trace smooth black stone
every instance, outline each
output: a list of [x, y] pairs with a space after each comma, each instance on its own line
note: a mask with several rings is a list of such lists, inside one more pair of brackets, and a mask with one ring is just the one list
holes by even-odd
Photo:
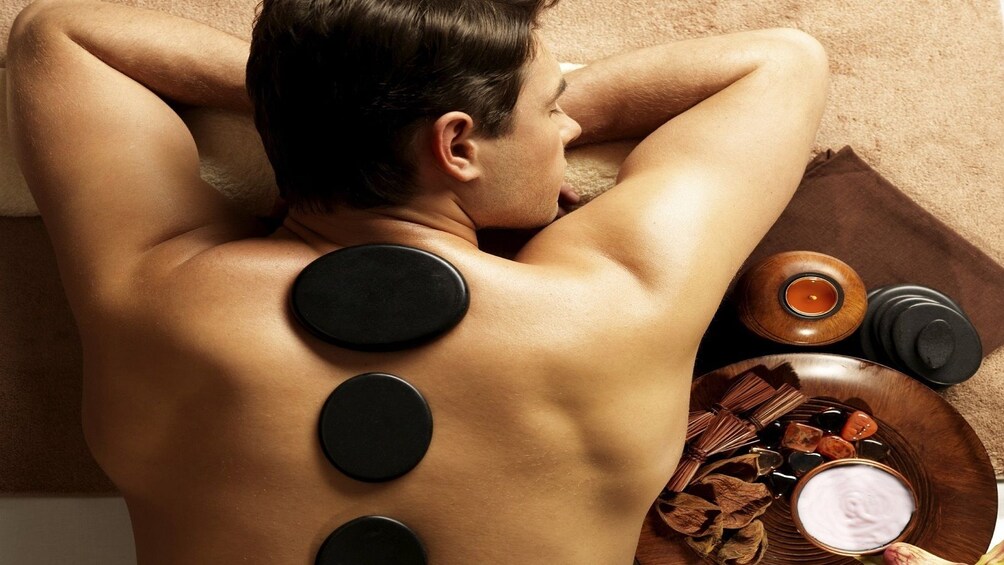
[[381, 244], [347, 247], [322, 256], [303, 269], [294, 284], [291, 295], [291, 306], [296, 320], [321, 339], [344, 348], [363, 351], [392, 351], [418, 346], [439, 336], [455, 326], [466, 314], [469, 304], [469, 292], [466, 282], [460, 272], [447, 261], [429, 252], [407, 246]]
[[925, 367], [936, 369], [943, 367], [953, 355], [955, 348], [955, 340], [950, 324], [943, 319], [936, 319], [923, 327], [917, 337], [916, 350]]
[[417, 389], [399, 377], [382, 373], [367, 373], [350, 378], [335, 389], [322, 407], [319, 425], [320, 441], [324, 453], [335, 467], [350, 478], [366, 482], [381, 482], [398, 478], [413, 469], [423, 458], [431, 442], [433, 423], [431, 411], [425, 399]]
[[891, 358], [883, 342], [882, 337], [881, 323], [890, 307], [896, 302], [905, 298], [919, 298], [915, 295], [905, 295], [894, 293], [888, 293], [883, 295], [882, 299], [878, 301], [870, 321], [869, 330], [874, 351], [877, 360], [884, 364], [892, 366], [896, 364], [895, 360]]
[[855, 443], [857, 453], [859, 457], [876, 461], [884, 461], [888, 456], [890, 449], [887, 445], [877, 440], [869, 439], [863, 439]]
[[789, 495], [797, 482], [797, 477], [780, 471], [775, 471], [767, 476], [767, 484], [772, 493], [775, 498], [779, 498]]
[[789, 468], [793, 471], [796, 476], [801, 476], [825, 462], [824, 457], [818, 453], [809, 453], [794, 451], [788, 457], [788, 462]]
[[907, 297], [917, 297], [921, 296], [905, 290], [901, 285], [877, 289], [868, 295], [868, 306], [862, 326], [862, 338], [867, 334], [868, 340], [862, 340], [862, 348], [868, 357], [887, 365], [895, 364], [881, 344], [879, 325], [885, 313], [894, 301]]
[[878, 312], [875, 320], [877, 341], [885, 355], [886, 359], [896, 368], [904, 368], [904, 363], [897, 353], [892, 336], [892, 327], [899, 315], [912, 305], [920, 303], [937, 304], [933, 300], [919, 296], [912, 295], [894, 297], [886, 302], [883, 309]]
[[355, 519], [337, 528], [323, 543], [316, 556], [315, 565], [427, 565], [427, 556], [419, 537], [409, 528], [399, 521], [381, 516], [364, 516]]
[[872, 320], [877, 309], [884, 301], [883, 297], [886, 287], [881, 287], [869, 291], [867, 295], [867, 309], [861, 325], [857, 331], [861, 349], [865, 357], [872, 360], [879, 361], [879, 357], [875, 343], [872, 330]]
[[774, 421], [763, 428], [758, 434], [761, 446], [769, 448], [776, 448], [780, 446], [784, 431], [784, 426], [778, 421]]
[[[909, 372], [931, 386], [944, 386], [960, 383], [975, 374], [981, 364], [983, 353], [980, 337], [968, 318], [946, 306], [934, 304], [917, 304], [903, 312], [897, 319], [892, 331], [895, 347]], [[921, 335], [932, 323], [940, 320], [948, 325], [952, 343], [950, 357], [937, 368], [929, 367], [923, 356], [936, 357], [936, 352], [931, 351], [932, 343], [917, 343]]]
[[812, 415], [809, 422], [814, 426], [828, 432], [838, 434], [840, 433], [847, 419], [847, 415], [841, 409], [832, 408]]
[[909, 284], [896, 284], [876, 288], [869, 292], [867, 297], [870, 307], [874, 301], [876, 306], [880, 304], [891, 297], [912, 295], [926, 297], [946, 306], [953, 308], [961, 313], [961, 308], [957, 302], [947, 295], [935, 289], [919, 285]]

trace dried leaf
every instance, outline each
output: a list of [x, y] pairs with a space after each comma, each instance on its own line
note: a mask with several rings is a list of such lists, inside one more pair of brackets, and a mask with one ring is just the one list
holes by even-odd
[[754, 519], [764, 513], [773, 500], [772, 494], [766, 484], [760, 483], [750, 483], [734, 477], [718, 473], [711, 473], [697, 481], [692, 482], [685, 493], [699, 497], [721, 509], [722, 526], [726, 529], [736, 529], [745, 527]]
[[762, 521], [755, 520], [739, 530], [723, 544], [716, 556], [716, 561], [724, 565], [754, 565], [762, 559], [767, 549], [767, 539]]
[[693, 481], [695, 482], [709, 474], [715, 472], [732, 476], [747, 482], [754, 481], [758, 476], [757, 460], [758, 456], [755, 452], [743, 455], [737, 456], [707, 464], [700, 468], [695, 475]]
[[723, 537], [724, 531], [719, 522], [706, 535], [699, 537], [688, 537], [684, 538], [685, 543], [701, 556], [709, 556], [713, 553], [720, 547]]
[[656, 511], [665, 523], [675, 531], [687, 536], [702, 537], [717, 529], [720, 535], [722, 528], [722, 511], [718, 506], [699, 497], [684, 493], [669, 493], [668, 495], [658, 498], [655, 503]]

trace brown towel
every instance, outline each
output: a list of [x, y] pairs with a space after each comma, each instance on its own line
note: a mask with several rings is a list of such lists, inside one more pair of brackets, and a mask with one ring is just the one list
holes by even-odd
[[115, 487], [94, 461], [85, 443], [81, 424], [82, 362], [80, 339], [63, 290], [50, 242], [41, 219], [37, 218], [0, 218], [0, 298], [0, 432], [0, 493], [10, 495], [103, 495], [117, 493]]
[[[891, 284], [908, 283], [934, 288], [956, 299], [980, 333], [985, 356], [1004, 343], [1004, 268], [914, 202], [859, 158], [849, 146], [838, 152], [827, 151], [817, 156], [809, 165], [801, 184], [792, 201], [746, 262], [750, 266], [771, 254], [794, 250], [816, 251], [836, 257], [854, 268], [869, 289]], [[696, 371], [700, 374], [736, 361], [768, 353], [795, 351], [826, 351], [862, 357], [855, 335], [840, 343], [821, 348], [787, 347], [754, 337], [737, 322], [730, 292], [701, 344]]]

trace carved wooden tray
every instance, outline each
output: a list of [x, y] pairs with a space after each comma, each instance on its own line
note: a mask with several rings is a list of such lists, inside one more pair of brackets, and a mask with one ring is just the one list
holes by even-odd
[[[797, 376], [797, 382], [790, 382], [810, 397], [821, 397], [826, 399], [795, 411], [790, 417], [805, 422], [811, 413], [824, 405], [857, 408], [873, 415], [881, 427], [876, 437], [890, 446], [892, 453], [886, 463], [903, 473], [913, 484], [918, 493], [920, 518], [912, 534], [905, 540], [952, 561], [975, 563], [988, 547], [995, 527], [997, 508], [995, 475], [985, 448], [970, 426], [954, 408], [928, 387], [897, 371], [868, 361], [835, 355], [806, 353], [766, 356], [743, 361], [711, 372], [695, 380], [692, 387], [691, 409], [704, 409], [720, 399], [734, 377], [757, 365], [765, 365], [769, 370], [788, 362]], [[855, 559], [825, 553], [809, 543], [797, 531], [790, 518], [790, 507], [784, 499], [774, 502], [762, 517], [768, 536], [768, 549], [761, 563], [765, 565], [804, 564], [858, 564]], [[636, 557], [641, 565], [677, 565], [700, 563], [701, 558], [668, 530], [653, 511], [645, 519]]]

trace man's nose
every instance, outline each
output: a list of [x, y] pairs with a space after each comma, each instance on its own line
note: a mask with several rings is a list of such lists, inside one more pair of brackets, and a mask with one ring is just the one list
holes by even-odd
[[563, 129], [563, 141], [566, 146], [580, 136], [582, 132], [582, 128], [578, 122], [565, 114], [568, 123]]

